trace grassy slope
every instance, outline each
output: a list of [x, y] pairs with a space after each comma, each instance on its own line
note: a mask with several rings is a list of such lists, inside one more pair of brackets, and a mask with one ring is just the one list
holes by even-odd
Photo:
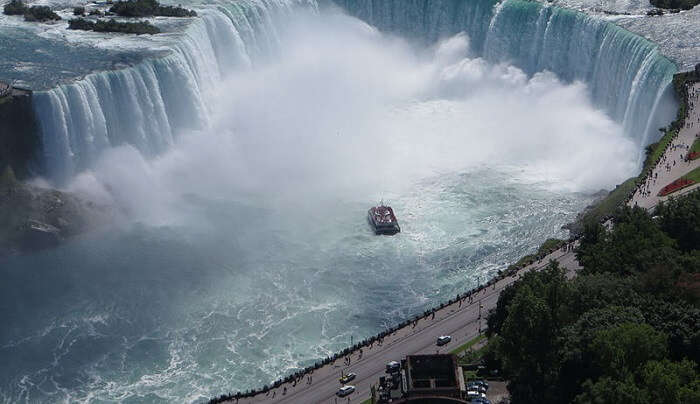
[[664, 134], [658, 142], [651, 144], [647, 147], [647, 156], [640, 174], [627, 180], [618, 186], [604, 198], [581, 215], [573, 225], [571, 229], [582, 229], [584, 223], [595, 222], [600, 222], [601, 219], [614, 213], [617, 208], [623, 204], [634, 191], [637, 185], [643, 182], [652, 169], [658, 162], [668, 146], [683, 125], [688, 109], [686, 83], [699, 80], [700, 78], [696, 77], [694, 72], [686, 72], [684, 73], [679, 73], [674, 76], [672, 85], [679, 100], [679, 106], [676, 119], [664, 130]]
[[[700, 153], [700, 138], [696, 138], [694, 142], [689, 151], [689, 153]], [[699, 158], [700, 157], [696, 157], [695, 159]]]

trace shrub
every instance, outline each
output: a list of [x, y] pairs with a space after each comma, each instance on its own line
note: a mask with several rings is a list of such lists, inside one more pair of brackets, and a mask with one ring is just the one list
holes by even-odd
[[42, 22], [52, 20], [61, 20], [61, 17], [51, 10], [51, 8], [47, 6], [33, 6], [29, 8], [25, 8], [24, 17], [26, 21], [35, 21]]
[[73, 14], [76, 16], [83, 16], [85, 13], [85, 7], [80, 6], [73, 8]]
[[106, 20], [99, 20], [95, 22], [80, 18], [69, 20], [69, 29], [94, 31], [97, 32], [116, 32], [134, 34], [156, 34], [160, 32], [159, 28], [146, 21], [136, 22], [118, 22], [114, 19]]
[[127, 1], [121, 1], [117, 2], [111, 7], [109, 11], [123, 17], [136, 17], [157, 16], [180, 17], [193, 17], [197, 15], [195, 11], [182, 8], [183, 7], [163, 6], [156, 0], [131, 0]]

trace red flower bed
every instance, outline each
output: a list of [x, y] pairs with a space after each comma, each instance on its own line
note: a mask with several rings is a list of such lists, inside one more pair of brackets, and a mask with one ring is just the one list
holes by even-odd
[[688, 154], [688, 158], [689, 160], [693, 160], [699, 158], [700, 156], [700, 152], [692, 152]]
[[665, 196], [680, 189], [684, 188], [691, 185], [695, 183], [695, 181], [685, 178], [680, 178], [662, 188], [658, 194], [658, 196]]

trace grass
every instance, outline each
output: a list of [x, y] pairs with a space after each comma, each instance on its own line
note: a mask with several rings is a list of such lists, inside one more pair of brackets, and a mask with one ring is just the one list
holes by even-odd
[[616, 187], [613, 191], [585, 214], [581, 223], [594, 222], [600, 222], [601, 218], [611, 215], [620, 206], [624, 203], [627, 198], [636, 187], [637, 177], [632, 177]]
[[449, 353], [451, 353], [456, 355], [461, 353], [469, 349], [473, 346], [481, 341], [487, 337], [485, 335], [481, 335], [477, 337], [456, 348]]
[[700, 167], [698, 167], [693, 170], [682, 177], [684, 177], [690, 179], [697, 183], [700, 182]]
[[[613, 214], [618, 207], [622, 205], [635, 189], [637, 184], [642, 182], [651, 168], [657, 164], [669, 144], [682, 127], [689, 108], [688, 102], [687, 83], [700, 80], [693, 71], [675, 74], [672, 81], [673, 87], [679, 102], [676, 119], [664, 129], [664, 134], [659, 141], [647, 146], [647, 155], [642, 169], [638, 176], [629, 179], [621, 184], [607, 196], [588, 210], [571, 225], [572, 233], [579, 233], [583, 228], [584, 223], [599, 222], [602, 218]], [[692, 147], [700, 149], [697, 140]]]
[[[691, 147], [689, 151], [689, 153], [700, 153], [700, 138], [696, 138]], [[700, 157], [696, 157], [695, 159], [700, 158]]]
[[478, 376], [476, 371], [463, 371], [464, 376], [464, 380], [466, 381], [478, 379]]
[[361, 403], [362, 404], [371, 404], [371, 400], [372, 402], [371, 398], [370, 398], [366, 400]]
[[657, 142], [646, 147], [652, 150], [647, 156], [642, 170], [642, 174], [653, 167], [659, 160], [660, 158], [666, 150], [667, 145], [670, 143], [677, 132], [673, 130], [667, 130], [661, 139]]

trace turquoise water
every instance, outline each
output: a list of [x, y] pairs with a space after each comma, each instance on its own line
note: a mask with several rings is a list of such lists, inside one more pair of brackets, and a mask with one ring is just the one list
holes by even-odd
[[[306, 1], [251, 0], [195, 6], [201, 17], [188, 22], [155, 19], [170, 30], [167, 34], [146, 38], [70, 33], [53, 26], [35, 27], [13, 58], [39, 64], [20, 78], [43, 88], [57, 80], [64, 84], [34, 94], [42, 129], [41, 179], [111, 204], [119, 221], [54, 249], [1, 260], [0, 313], [6, 324], [0, 331], [0, 397], [7, 402], [115, 401], [144, 402], [200, 401], [223, 392], [259, 387], [380, 330], [470, 288], [534, 249], [547, 238], [568, 236], [561, 228], [592, 200], [590, 194], [636, 173], [639, 154], [658, 118], [654, 116], [675, 67], [650, 42], [592, 17], [515, 0], [496, 7], [493, 1], [383, 2], [363, 1], [341, 2], [360, 21]], [[403, 232], [394, 237], [374, 237], [366, 222], [366, 210], [383, 198], [397, 211]], [[26, 31], [4, 28], [0, 41]], [[116, 60], [118, 71], [98, 72]], [[16, 76], [14, 62], [1, 73]], [[52, 55], [42, 64], [35, 51]], [[139, 59], [154, 52], [165, 57]]]
[[4, 365], [0, 374], [0, 390], [5, 401], [117, 400], [163, 402], [203, 400], [219, 393], [258, 386], [347, 346], [351, 337], [361, 339], [477, 284], [534, 248], [547, 237], [567, 235], [558, 229], [590, 200], [583, 195], [547, 191], [547, 184], [523, 184], [509, 180], [510, 173], [486, 170], [425, 179], [404, 194], [389, 198], [403, 226], [397, 237], [375, 237], [366, 223], [367, 198], [320, 201], [289, 205], [267, 200], [216, 201], [194, 198], [183, 208], [197, 220], [177, 225], [135, 225], [84, 236], [54, 250], [2, 261], [3, 289], [0, 306], [5, 325], [0, 333], [0, 352]]

